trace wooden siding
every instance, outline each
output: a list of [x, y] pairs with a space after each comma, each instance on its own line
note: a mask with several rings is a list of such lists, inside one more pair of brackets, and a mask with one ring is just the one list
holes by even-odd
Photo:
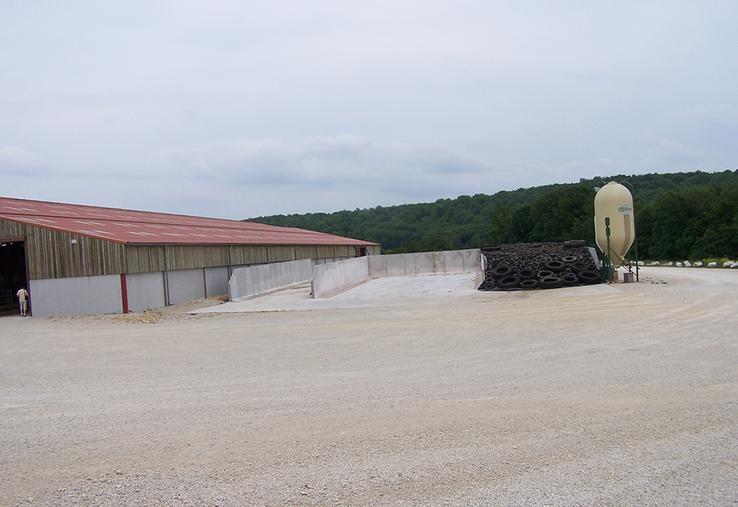
[[[55, 278], [107, 275], [125, 273], [161, 272], [165, 270], [165, 250], [169, 270], [193, 269], [208, 267], [247, 265], [287, 261], [309, 258], [341, 258], [358, 256], [359, 249], [353, 246], [313, 245], [233, 245], [229, 246], [207, 245], [125, 245], [0, 219], [0, 239], [17, 239], [25, 241], [27, 262], [29, 278], [33, 280]], [[367, 247], [370, 255], [380, 255], [381, 247]]]
[[34, 228], [28, 231], [26, 243], [28, 250], [29, 275], [31, 279], [42, 279], [106, 275], [117, 274], [123, 272], [124, 246], [120, 244], [41, 228]]
[[330, 245], [321, 245], [316, 247], [316, 251], [315, 258], [335, 258], [339, 256], [336, 251], [338, 249], [334, 246]]
[[358, 255], [354, 246], [334, 246], [335, 252], [334, 257], [338, 258], [349, 257], [353, 257]]
[[277, 262], [290, 261], [295, 260], [295, 246], [283, 246], [267, 246], [267, 262]]
[[23, 238], [25, 242], [28, 274], [31, 280], [116, 274], [122, 272], [124, 260], [124, 245], [35, 226], [14, 223], [9, 221], [1, 220], [0, 237], [7, 238]]
[[167, 245], [166, 250], [167, 263], [169, 271], [210, 267], [227, 266], [229, 262], [229, 246], [197, 245]]
[[309, 245], [298, 245], [294, 247], [295, 259], [296, 260], [306, 259], [311, 258], [318, 258], [318, 250], [320, 247]]
[[0, 240], [5, 240], [25, 238], [25, 226], [11, 221], [0, 220]]
[[126, 264], [125, 268], [127, 273], [137, 273], [160, 272], [165, 270], [164, 259], [164, 247], [154, 245], [150, 246], [146, 245], [126, 245], [125, 251], [126, 253]]
[[240, 265], [261, 264], [267, 262], [267, 246], [256, 246], [234, 245], [230, 247], [230, 259], [232, 265]]

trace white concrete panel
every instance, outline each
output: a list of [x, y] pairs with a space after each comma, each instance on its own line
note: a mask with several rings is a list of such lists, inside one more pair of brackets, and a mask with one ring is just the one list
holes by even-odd
[[33, 315], [39, 317], [55, 315], [64, 316], [122, 313], [121, 280], [119, 275], [110, 275], [106, 276], [80, 277], [39, 280], [30, 281], [31, 308]]
[[205, 268], [205, 275], [207, 292], [207, 296], [215, 296], [226, 295], [228, 292], [228, 286], [229, 272], [228, 267]]
[[339, 257], [335, 258], [325, 258], [313, 259], [314, 265], [330, 263], [342, 260], [353, 258], [354, 257]]
[[369, 261], [370, 277], [375, 278], [380, 278], [392, 276], [405, 276], [454, 273], [477, 272], [482, 270], [480, 249], [432, 252], [370, 256]]
[[443, 252], [444, 256], [445, 264], [445, 273], [460, 273], [464, 272], [464, 260], [463, 251], [449, 251], [447, 252]]
[[196, 299], [201, 299], [205, 297], [205, 286], [203, 269], [192, 269], [190, 270], [168, 271], [169, 289], [169, 298], [171, 304], [177, 304]]
[[130, 274], [126, 275], [129, 312], [138, 312], [166, 306], [165, 298], [163, 272], [148, 273]]
[[404, 257], [405, 269], [405, 276], [415, 276], [418, 272], [418, 268], [416, 260], [416, 256], [405, 254], [399, 254]]
[[435, 272], [436, 267], [435, 267], [431, 253], [417, 253], [413, 254], [405, 254], [411, 256], [412, 262], [415, 267], [415, 274], [419, 275], [424, 274], [431, 274]]
[[485, 267], [486, 257], [483, 257], [479, 249], [460, 250], [463, 261], [463, 271], [466, 272], [484, 271]]
[[310, 259], [273, 263], [235, 269], [228, 283], [228, 294], [231, 301], [239, 300], [256, 296], [312, 280], [314, 262]]
[[433, 269], [432, 274], [441, 274], [446, 273], [445, 262], [446, 256], [446, 252], [431, 252], [430, 254], [432, 261], [433, 265]]
[[388, 255], [384, 260], [386, 264], [386, 276], [403, 276], [407, 275], [405, 259], [406, 261], [407, 256], [402, 254], [397, 255]]
[[387, 259], [391, 255], [383, 255], [381, 256], [368, 256], [369, 271], [372, 277], [377, 278], [382, 278], [387, 276]]
[[314, 298], [323, 298], [333, 296], [349, 289], [368, 280], [369, 278], [369, 264], [368, 257], [365, 256], [323, 265], [315, 266], [313, 271], [312, 290], [312, 294]]

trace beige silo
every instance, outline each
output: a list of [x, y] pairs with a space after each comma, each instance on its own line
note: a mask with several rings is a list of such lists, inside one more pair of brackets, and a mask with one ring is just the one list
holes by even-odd
[[632, 195], [626, 187], [616, 182], [611, 182], [599, 189], [594, 198], [596, 244], [604, 254], [607, 250], [607, 243], [605, 218], [610, 217], [610, 258], [613, 267], [618, 267], [633, 244], [635, 237], [634, 210]]

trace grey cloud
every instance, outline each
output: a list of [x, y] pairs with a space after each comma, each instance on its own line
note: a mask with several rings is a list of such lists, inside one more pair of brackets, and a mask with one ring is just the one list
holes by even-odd
[[201, 180], [221, 182], [225, 184], [318, 186], [329, 187], [343, 184], [362, 185], [367, 184], [372, 185], [389, 180], [423, 187], [423, 181], [435, 175], [478, 173], [486, 169], [481, 163], [464, 157], [455, 157], [435, 148], [394, 143], [380, 144], [356, 136], [340, 135], [338, 136], [301, 139], [245, 139], [195, 148], [185, 148], [168, 151], [164, 157], [170, 161], [167, 165], [177, 168], [177, 173], [184, 173]]

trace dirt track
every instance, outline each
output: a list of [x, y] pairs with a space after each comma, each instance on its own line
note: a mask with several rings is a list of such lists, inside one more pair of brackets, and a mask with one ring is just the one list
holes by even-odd
[[0, 504], [163, 504], [170, 505], [315, 504], [729, 504], [738, 500], [738, 271], [652, 268], [647, 282], [608, 289], [579, 288], [431, 299], [387, 307], [224, 315], [168, 316], [154, 324], [129, 323], [116, 318], [52, 319], [0, 318]]

